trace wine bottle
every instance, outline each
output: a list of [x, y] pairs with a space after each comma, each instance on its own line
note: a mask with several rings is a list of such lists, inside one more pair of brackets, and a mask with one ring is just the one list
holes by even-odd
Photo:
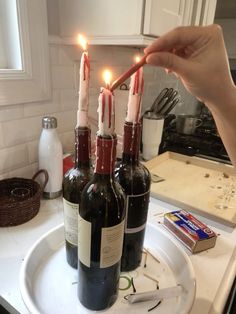
[[75, 162], [74, 167], [67, 171], [64, 176], [63, 183], [63, 196], [64, 214], [65, 236], [66, 256], [68, 264], [74, 268], [77, 268], [78, 254], [78, 217], [79, 205], [81, 197], [81, 192], [92, 176], [93, 171], [90, 162], [90, 129], [87, 127], [75, 127]]
[[114, 119], [111, 115], [113, 111], [112, 95], [109, 90], [103, 89], [100, 95], [99, 107], [103, 107], [99, 111], [99, 129], [96, 139], [96, 158], [94, 175], [92, 179], [86, 186], [82, 193], [79, 211], [79, 217], [78, 236], [79, 240], [78, 247], [78, 255], [79, 259], [78, 268], [78, 296], [81, 303], [87, 308], [91, 310], [102, 310], [111, 306], [117, 300], [120, 269], [120, 261], [122, 252], [124, 228], [125, 208], [124, 202], [125, 200], [123, 192], [120, 186], [114, 179], [114, 164], [116, 157], [116, 144], [117, 140], [113, 130]]
[[124, 125], [123, 150], [121, 163], [117, 167], [115, 171], [115, 177], [121, 185], [126, 195], [126, 217], [124, 241], [121, 265], [121, 271], [129, 271], [133, 270], [139, 266], [141, 262], [144, 237], [148, 210], [151, 178], [150, 179], [150, 174], [146, 167], [139, 162], [139, 152], [141, 133], [140, 113], [141, 109], [141, 98], [143, 91], [143, 70], [141, 67], [131, 78], [127, 114], [126, 121]]
[[127, 198], [126, 203], [126, 215], [125, 232], [123, 250], [121, 264], [121, 271], [131, 271], [138, 267], [141, 263], [144, 237], [148, 210], [151, 178], [150, 179], [150, 174], [146, 167], [139, 162], [139, 153], [141, 130], [141, 124], [139, 123], [133, 124], [126, 121], [124, 128], [124, 141], [122, 159], [121, 163], [117, 167], [115, 171], [115, 176], [125, 192]]

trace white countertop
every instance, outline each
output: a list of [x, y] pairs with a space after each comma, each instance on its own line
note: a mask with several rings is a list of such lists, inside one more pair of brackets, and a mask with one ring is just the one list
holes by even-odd
[[[29, 313], [24, 304], [20, 294], [19, 285], [19, 274], [21, 265], [24, 258], [29, 249], [39, 237], [57, 225], [63, 222], [62, 201], [60, 198], [55, 200], [42, 200], [40, 210], [37, 216], [30, 221], [22, 225], [16, 227], [0, 228], [0, 303], [8, 309], [10, 313], [16, 313], [27, 314]], [[209, 250], [194, 255], [182, 246], [189, 256], [194, 268], [196, 277], [196, 298], [192, 309], [191, 314], [221, 313], [229, 292], [236, 273], [236, 228], [231, 228], [212, 221], [203, 217], [197, 216], [202, 221], [208, 224], [215, 232], [219, 234], [215, 247]], [[176, 209], [175, 207], [151, 198], [149, 210], [149, 221], [156, 223], [162, 222], [164, 212]]]

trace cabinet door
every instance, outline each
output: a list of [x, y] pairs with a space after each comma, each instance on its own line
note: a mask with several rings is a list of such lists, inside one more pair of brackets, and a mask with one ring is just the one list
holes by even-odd
[[203, 0], [147, 0], [146, 1], [144, 19], [144, 23], [143, 34], [151, 36], [159, 36], [168, 31], [178, 26], [183, 25], [183, 26], [190, 25], [199, 25], [202, 9], [202, 4]]
[[92, 37], [97, 36], [113, 36], [136, 35], [141, 34], [143, 4], [144, 0], [101, 0], [97, 1], [93, 0], [59, 0], [60, 21], [61, 37], [74, 37], [78, 33], [83, 33], [88, 36]]
[[201, 12], [200, 25], [208, 25], [213, 23], [214, 21], [215, 12], [216, 8], [217, 0], [205, 0], [204, 2], [203, 0], [202, 8]]

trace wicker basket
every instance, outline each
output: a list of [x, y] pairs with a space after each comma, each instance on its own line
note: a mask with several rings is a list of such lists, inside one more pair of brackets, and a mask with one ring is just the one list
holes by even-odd
[[[24, 223], [36, 216], [39, 210], [40, 205], [40, 201], [41, 195], [48, 181], [48, 174], [46, 170], [39, 170], [31, 179], [17, 178], [13, 178], [2, 180], [0, 182], [0, 227], [16, 226]], [[42, 187], [35, 181], [36, 177], [41, 173], [45, 174], [44, 175], [45, 179]]]

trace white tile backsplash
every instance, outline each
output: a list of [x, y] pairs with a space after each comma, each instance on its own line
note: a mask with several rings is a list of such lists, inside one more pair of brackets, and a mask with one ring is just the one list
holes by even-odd
[[30, 179], [38, 170], [38, 163], [33, 163], [35, 164], [31, 164], [25, 167], [20, 168], [16, 170], [10, 171], [7, 175], [9, 178], [14, 177], [21, 177]]
[[74, 130], [73, 131], [61, 133], [59, 135], [63, 148], [63, 152], [66, 153], [74, 153], [74, 141], [75, 137]]
[[0, 150], [3, 146], [4, 148], [4, 137], [3, 133], [2, 126], [0, 123]]
[[33, 163], [38, 162], [38, 146], [39, 140], [37, 139], [36, 141], [32, 141], [27, 143], [28, 154], [29, 158], [29, 163]]
[[73, 131], [76, 124], [76, 117], [77, 119], [76, 111], [74, 110], [70, 110], [72, 111], [67, 111], [54, 114], [57, 119], [58, 125], [58, 132], [61, 133], [72, 131]]
[[50, 60], [50, 64], [53, 65], [58, 65], [59, 63], [59, 52], [58, 45], [50, 45], [49, 48]]
[[78, 106], [78, 95], [75, 91], [75, 89], [62, 89], [60, 92], [60, 101], [61, 109], [62, 111], [73, 110], [77, 110]]
[[21, 144], [38, 138], [41, 130], [41, 117], [37, 116], [39, 117], [26, 118], [18, 120], [14, 120], [2, 123], [2, 128], [4, 136], [4, 140], [6, 147], [15, 146], [13, 145]]
[[73, 65], [69, 66], [60, 66], [54, 65], [56, 66], [52, 66], [52, 83], [53, 89], [64, 89], [74, 88], [74, 80]]
[[63, 45], [58, 48], [59, 53], [59, 60], [58, 64], [61, 65], [67, 65], [72, 66], [75, 59], [76, 60], [80, 60], [82, 54], [82, 50], [79, 46], [75, 47], [73, 46], [68, 46]]
[[[74, 129], [76, 122], [76, 113], [78, 105], [78, 94], [75, 88], [75, 83], [74, 62], [80, 63], [80, 59], [82, 51], [78, 46], [49, 44], [52, 85], [52, 99], [46, 102], [12, 105], [0, 108], [0, 179], [15, 176], [19, 176], [31, 178], [38, 168], [38, 142], [41, 131], [41, 123], [43, 115], [52, 115], [58, 118], [58, 131], [63, 147], [64, 152], [74, 151]], [[113, 46], [89, 46], [89, 53], [91, 64], [91, 68], [89, 96], [89, 119], [92, 132], [92, 144], [94, 148], [94, 141], [97, 128], [97, 115], [98, 97], [100, 89], [103, 84], [102, 73], [105, 68], [109, 68], [112, 72], [114, 80], [134, 63], [134, 56], [143, 53], [141, 49], [129, 47]], [[178, 88], [181, 94], [182, 102], [180, 110], [189, 110], [191, 104], [197, 102], [185, 89], [180, 81], [172, 74], [167, 75], [164, 70], [155, 67], [145, 66], [144, 71], [145, 86], [143, 100], [143, 111], [150, 107], [156, 97], [164, 87], [169, 87]], [[116, 95], [115, 103], [119, 104], [119, 100]], [[127, 86], [129, 86], [129, 81], [127, 81]]]
[[49, 115], [62, 110], [61, 108], [60, 101], [60, 91], [58, 90], [54, 90], [52, 94], [52, 98], [51, 101], [36, 103], [32, 103], [24, 104], [24, 117], [42, 116]]
[[9, 171], [13, 169], [17, 169], [25, 166], [29, 163], [28, 152], [26, 144], [22, 144], [24, 145], [18, 145], [14, 147], [1, 149], [0, 152], [0, 173], [3, 173]]
[[9, 105], [11, 106], [6, 106], [0, 107], [0, 122], [7, 121], [14, 119], [19, 119], [23, 117], [23, 106], [15, 105]]

